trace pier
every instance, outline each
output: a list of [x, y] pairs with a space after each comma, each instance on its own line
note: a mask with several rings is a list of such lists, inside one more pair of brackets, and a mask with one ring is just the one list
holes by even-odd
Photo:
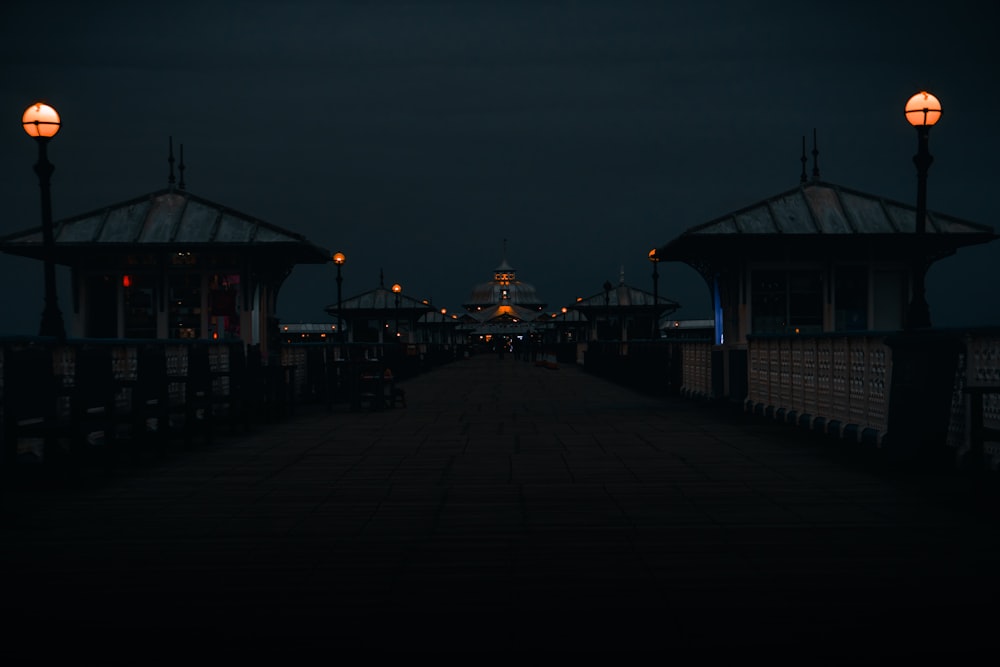
[[297, 407], [294, 414], [233, 435], [221, 428], [214, 439], [121, 466], [82, 474], [70, 484], [14, 483], [4, 508], [2, 557], [9, 652], [39, 657], [252, 655], [265, 648], [291, 657], [389, 650], [655, 650], [663, 655], [761, 647], [796, 651], [809, 661], [834, 656], [904, 655], [938, 648], [956, 654], [994, 645], [1000, 558], [996, 480], [943, 471], [886, 469], [863, 446], [845, 447], [806, 430], [758, 418], [726, 403], [642, 394], [587, 373], [575, 364], [544, 365], [493, 355], [473, 355], [403, 381], [407, 404], [375, 411], [317, 404]]

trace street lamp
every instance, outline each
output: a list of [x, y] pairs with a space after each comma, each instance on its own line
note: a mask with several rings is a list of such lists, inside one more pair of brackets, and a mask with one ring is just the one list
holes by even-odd
[[653, 271], [652, 275], [653, 283], [653, 287], [654, 303], [658, 303], [658, 264], [660, 259], [657, 255], [657, 251], [655, 247], [648, 254], [649, 261], [653, 264]]
[[336, 278], [337, 288], [338, 331], [338, 337], [341, 348], [340, 355], [343, 356], [346, 354], [344, 348], [345, 343], [346, 327], [343, 310], [342, 295], [342, 267], [346, 262], [346, 255], [340, 251], [331, 256], [337, 268], [337, 274]]
[[652, 278], [653, 282], [654, 311], [653, 314], [653, 339], [658, 338], [659, 311], [657, 308], [659, 303], [658, 292], [658, 264], [660, 260], [657, 254], [657, 249], [653, 248], [648, 254], [648, 258], [653, 266]]
[[61, 124], [59, 115], [53, 107], [37, 101], [27, 108], [22, 115], [22, 122], [25, 132], [36, 140], [38, 147], [38, 161], [33, 167], [39, 179], [43, 241], [45, 303], [40, 326], [40, 336], [53, 336], [60, 340], [65, 339], [65, 329], [57, 298], [54, 258], [55, 253], [51, 201], [50, 182], [54, 167], [47, 159], [47, 143], [59, 131]]
[[344, 322], [342, 302], [342, 267], [346, 261], [346, 256], [341, 252], [337, 252], [331, 257], [337, 268], [337, 274], [336, 278], [337, 288], [337, 303], [339, 323], [338, 336], [341, 346], [340, 355], [344, 354], [343, 346], [344, 344]]
[[391, 289], [395, 296], [395, 335], [397, 339], [399, 338], [398, 315], [398, 311], [400, 299], [400, 295], [402, 288], [399, 283], [394, 283], [391, 288]]
[[606, 331], [610, 338], [611, 332], [610, 303], [610, 292], [612, 288], [612, 284], [606, 280], [603, 285], [604, 293], [605, 310], [606, 320]]
[[[913, 159], [917, 172], [916, 234], [921, 238], [926, 230], [926, 199], [927, 173], [933, 161], [933, 157], [928, 150], [930, 127], [937, 123], [941, 116], [942, 108], [938, 99], [924, 90], [910, 97], [905, 107], [906, 120], [916, 128], [918, 137], [918, 150]], [[922, 237], [917, 243], [918, 257], [914, 260], [913, 273], [913, 293], [905, 325], [907, 329], [926, 328], [931, 326], [929, 310], [925, 292], [926, 259], [922, 250], [923, 244]]]

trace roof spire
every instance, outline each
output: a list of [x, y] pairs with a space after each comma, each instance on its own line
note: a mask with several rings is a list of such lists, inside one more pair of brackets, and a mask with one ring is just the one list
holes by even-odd
[[180, 156], [179, 169], [180, 177], [178, 186], [180, 190], [185, 190], [184, 172], [185, 168], [184, 159], [184, 147], [182, 143], [179, 145], [180, 151]]
[[816, 128], [813, 129], [813, 148], [812, 152], [813, 160], [812, 181], [817, 182], [820, 180], [820, 173], [818, 165], [818, 156], [819, 152], [818, 149]]
[[624, 285], [625, 283], [625, 274], [624, 265], [620, 265], [620, 269], [619, 284]]
[[168, 160], [169, 166], [168, 185], [172, 190], [175, 182], [174, 169], [174, 162], [175, 162], [173, 150], [172, 135], [169, 138], [169, 149]]
[[805, 135], [802, 135], [801, 161], [802, 165], [800, 177], [800, 183], [807, 183], [807, 175], [806, 166], [807, 162], [806, 149], [806, 139]]
[[379, 286], [384, 288], [384, 273], [382, 268], [380, 268]]

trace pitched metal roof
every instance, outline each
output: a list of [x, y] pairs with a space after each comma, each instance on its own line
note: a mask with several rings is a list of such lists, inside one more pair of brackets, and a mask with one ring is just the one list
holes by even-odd
[[[324, 263], [331, 260], [327, 250], [314, 245], [301, 235], [181, 190], [166, 189], [94, 211], [58, 221], [53, 225], [57, 254], [61, 261], [77, 253], [96, 250], [139, 246], [165, 249], [197, 247], [278, 250], [298, 263]], [[36, 257], [41, 255], [42, 235], [40, 227], [7, 236], [0, 240], [0, 250], [13, 254]]]
[[504, 318], [526, 322], [530, 322], [548, 316], [536, 309], [529, 309], [513, 303], [505, 303], [491, 305], [480, 310], [470, 313], [473, 318], [480, 322], [488, 322], [495, 319]]
[[[916, 230], [916, 214], [915, 207], [824, 182], [810, 182], [792, 190], [686, 230], [683, 235], [733, 234], [913, 234]], [[926, 232], [943, 234], [992, 233], [992, 228], [928, 210]]]
[[657, 251], [661, 259], [688, 261], [694, 256], [731, 254], [735, 248], [745, 253], [749, 242], [755, 249], [774, 245], [775, 240], [803, 243], [802, 248], [817, 249], [843, 249], [863, 239], [877, 245], [880, 252], [892, 253], [918, 250], [939, 256], [950, 254], [958, 247], [986, 242], [996, 238], [991, 227], [933, 211], [927, 211], [925, 235], [916, 234], [916, 210], [913, 206], [829, 183], [814, 181], [689, 229]]
[[[374, 289], [343, 300], [342, 305], [345, 315], [354, 316], [375, 313], [381, 314], [397, 312], [401, 314], [422, 313], [438, 310], [429, 303], [399, 293], [397, 307], [397, 295], [384, 285], [380, 285]], [[338, 311], [338, 304], [334, 303], [324, 307], [327, 314], [336, 315]]]
[[566, 306], [570, 309], [580, 311], [584, 313], [603, 310], [610, 307], [619, 310], [651, 311], [656, 310], [673, 312], [681, 306], [674, 301], [661, 296], [655, 298], [652, 293], [630, 286], [623, 282], [619, 282], [607, 292], [603, 291]]

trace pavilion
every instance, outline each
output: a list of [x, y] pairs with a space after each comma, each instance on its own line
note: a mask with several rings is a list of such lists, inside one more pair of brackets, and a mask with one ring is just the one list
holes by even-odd
[[548, 326], [547, 315], [543, 312], [546, 305], [539, 297], [534, 286], [518, 279], [516, 271], [504, 258], [494, 270], [493, 280], [475, 285], [468, 301], [462, 305], [469, 314], [463, 327], [470, 337], [487, 336], [517, 337], [527, 335], [538, 328], [537, 322], [544, 322], [543, 326]]
[[583, 315], [589, 324], [588, 340], [608, 340], [627, 341], [631, 339], [656, 339], [660, 337], [661, 320], [681, 308], [679, 303], [626, 284], [623, 270], [617, 286], [605, 281], [603, 291], [570, 304], [568, 308]]
[[[70, 267], [72, 286], [72, 316], [69, 320], [69, 335], [79, 337], [145, 339], [234, 339], [262, 346], [264, 353], [274, 326], [278, 290], [297, 263], [321, 264], [330, 260], [330, 253], [297, 234], [187, 192], [182, 185], [175, 186], [55, 222], [54, 263]], [[0, 251], [41, 260], [44, 256], [42, 230], [37, 228], [0, 238]]]
[[990, 227], [928, 210], [924, 233], [916, 233], [916, 209], [912, 206], [819, 180], [818, 173], [808, 182], [803, 174], [800, 186], [691, 228], [656, 251], [662, 260], [685, 262], [704, 278], [713, 298], [715, 349], [725, 370], [724, 395], [741, 395], [746, 374], [747, 337], [754, 335], [786, 335], [865, 331], [890, 332], [902, 329], [917, 279], [914, 266], [917, 259], [922, 271], [962, 247], [989, 242], [997, 237]]

